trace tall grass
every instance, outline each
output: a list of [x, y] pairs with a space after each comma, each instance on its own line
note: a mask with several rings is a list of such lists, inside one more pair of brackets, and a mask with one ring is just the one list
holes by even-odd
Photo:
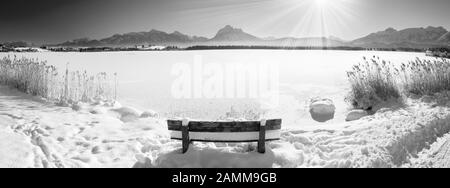
[[[0, 84], [7, 85], [16, 88], [20, 91], [34, 95], [43, 97], [47, 99], [65, 103], [85, 102], [104, 101], [111, 101], [116, 100], [117, 94], [117, 78], [112, 79], [104, 72], [93, 75], [89, 75], [86, 71], [82, 72], [78, 71], [70, 71], [67, 67], [63, 73], [59, 72], [55, 66], [49, 65], [44, 61], [40, 61], [36, 59], [11, 57], [10, 56], [0, 59]], [[114, 78], [118, 75], [114, 74]]]
[[422, 60], [417, 58], [417, 59], [406, 64], [401, 64], [401, 72], [403, 76], [405, 92], [417, 95], [432, 95], [439, 92], [444, 91], [450, 91], [450, 63], [447, 59], [435, 60]]
[[418, 96], [431, 95], [445, 91], [450, 91], [450, 63], [447, 59], [426, 60], [422, 60], [418, 58], [414, 61], [402, 64], [398, 67], [388, 62], [375, 58], [368, 60], [364, 57], [364, 62], [354, 66], [352, 71], [346, 72], [351, 86], [350, 94], [347, 99], [354, 108], [368, 110], [381, 103], [389, 101], [391, 99], [401, 99], [403, 95], [413, 94]]
[[394, 71], [390, 62], [387, 62], [375, 57], [369, 60], [365, 58], [364, 59], [363, 63], [353, 66], [352, 71], [347, 72], [347, 76], [348, 76], [351, 87], [350, 93], [346, 100], [351, 103], [353, 107], [359, 109], [370, 110], [376, 106], [376, 105], [391, 99], [396, 99], [401, 98], [401, 93], [394, 75]]

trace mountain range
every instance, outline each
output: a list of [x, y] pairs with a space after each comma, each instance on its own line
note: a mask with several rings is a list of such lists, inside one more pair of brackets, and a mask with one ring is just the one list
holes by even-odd
[[345, 41], [333, 36], [328, 37], [302, 38], [287, 37], [283, 38], [277, 38], [271, 37], [265, 38], [261, 38], [248, 33], [239, 28], [235, 28], [228, 25], [219, 30], [213, 38], [209, 38], [197, 36], [190, 36], [177, 31], [170, 33], [156, 30], [152, 30], [148, 32], [134, 32], [123, 34], [117, 34], [110, 37], [98, 40], [91, 40], [87, 38], [79, 39], [58, 44], [55, 46], [78, 47], [113, 46], [155, 45], [171, 45], [183, 47], [198, 45], [254, 45], [277, 46], [295, 46], [318, 47], [323, 46], [328, 47], [343, 46], [373, 48], [413, 48], [446, 47], [450, 47], [450, 32], [442, 27], [410, 28], [401, 30], [397, 30], [393, 28], [389, 28], [383, 31], [372, 33], [364, 37], [351, 41]]
[[384, 47], [395, 48], [405, 47], [410, 48], [424, 48], [436, 46], [446, 46], [450, 45], [450, 32], [442, 27], [430, 27], [424, 28], [410, 28], [402, 30], [396, 30], [392, 28], [389, 28], [384, 31], [373, 33], [365, 37], [352, 41], [351, 44], [355, 46], [378, 48]]

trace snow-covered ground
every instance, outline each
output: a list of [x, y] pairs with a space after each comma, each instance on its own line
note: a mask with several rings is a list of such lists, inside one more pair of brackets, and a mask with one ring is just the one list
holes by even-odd
[[163, 129], [162, 122], [156, 119], [139, 119], [135, 122], [123, 123], [115, 112], [109, 111], [103, 106], [85, 106], [79, 111], [75, 111], [71, 108], [57, 106], [34, 97], [29, 96], [2, 86], [0, 90], [0, 167], [132, 167], [136, 161], [134, 156], [145, 151], [145, 144], [154, 142], [161, 143], [168, 142], [167, 135]]
[[448, 142], [450, 127], [450, 107], [448, 94], [429, 99], [426, 104], [419, 99], [407, 101], [406, 106], [394, 106], [382, 110], [376, 114], [354, 122], [329, 124], [311, 127], [283, 129], [281, 141], [267, 143], [267, 154], [260, 154], [255, 151], [255, 144], [194, 143], [185, 155], [180, 152], [181, 142], [169, 140], [169, 133], [164, 119], [150, 117], [140, 118], [137, 111], [129, 108], [110, 107], [103, 105], [83, 105], [80, 110], [76, 111], [68, 107], [59, 107], [53, 104], [6, 87], [0, 86], [0, 167], [388, 167], [431, 166], [442, 167], [448, 165], [450, 159], [447, 153], [449, 146]]
[[418, 157], [413, 159], [409, 164], [404, 165], [404, 167], [425, 168], [450, 168], [450, 134], [448, 134], [440, 138], [434, 143], [433, 143], [429, 149], [426, 149], [419, 153]]
[[[408, 100], [406, 106], [393, 106], [373, 115], [354, 122], [344, 122], [349, 107], [344, 100], [348, 88], [345, 72], [364, 57], [378, 56], [399, 64], [418, 57], [425, 58], [424, 54], [395, 52], [312, 51], [244, 50], [212, 51], [148, 52], [74, 53], [0, 53], [0, 57], [14, 55], [41, 59], [64, 70], [67, 61], [71, 70], [86, 70], [90, 73], [100, 72], [119, 73], [119, 101], [125, 106], [132, 106], [141, 110], [151, 109], [157, 111], [160, 116], [153, 116], [152, 111], [147, 110], [145, 118], [140, 118], [141, 111], [130, 108], [112, 107], [108, 105], [82, 105], [76, 108], [61, 107], [6, 87], [0, 86], [0, 167], [412, 167], [443, 167], [449, 164], [449, 136], [443, 136], [450, 131], [450, 113], [448, 96], [438, 96], [439, 102], [423, 103], [420, 99]], [[203, 100], [174, 100], [170, 93], [170, 86], [174, 79], [171, 73], [172, 66], [182, 60], [191, 65], [196, 55], [202, 56], [206, 63], [257, 63], [280, 62], [280, 105], [267, 111], [266, 118], [283, 118], [281, 141], [267, 143], [267, 153], [263, 155], [256, 152], [256, 144], [194, 143], [186, 154], [180, 154], [181, 142], [170, 140], [165, 118], [176, 115], [194, 118], [213, 119], [228, 112], [232, 106], [237, 110], [258, 110], [258, 104], [250, 100]], [[320, 123], [311, 119], [308, 101], [313, 97], [322, 97], [332, 99], [337, 110], [334, 119], [325, 123]]]

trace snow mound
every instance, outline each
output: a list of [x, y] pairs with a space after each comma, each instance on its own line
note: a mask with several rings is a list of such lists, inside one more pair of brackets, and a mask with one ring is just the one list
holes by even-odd
[[143, 112], [140, 116], [140, 118], [155, 118], [159, 117], [159, 114], [156, 112], [152, 110], [147, 110]]
[[[0, 130], [0, 168], [28, 168], [37, 167], [33, 165], [34, 161], [34, 157], [33, 153], [35, 149], [28, 139], [23, 135], [18, 135], [8, 131]], [[0, 121], [4, 121], [3, 120], [0, 116]]]
[[85, 110], [89, 108], [89, 105], [85, 103], [79, 102], [77, 102], [73, 104], [72, 103], [71, 108], [75, 111], [81, 111]]
[[99, 106], [94, 106], [89, 112], [92, 114], [98, 114], [96, 115], [101, 114], [105, 114], [107, 113], [107, 109], [103, 107]]
[[[368, 111], [360, 110], [353, 110], [351, 111], [347, 114], [346, 121], [353, 121], [358, 120], [364, 117], [370, 115], [366, 112]], [[383, 112], [384, 110], [383, 111], [379, 111], [379, 112]]]
[[448, 134], [440, 138], [434, 143], [431, 145], [429, 149], [426, 149], [419, 153], [417, 158], [412, 159], [410, 164], [407, 164], [402, 167], [426, 168], [450, 168], [450, 134]]
[[220, 144], [209, 144], [209, 147], [202, 147], [191, 145], [187, 153], [183, 154], [182, 155], [181, 150], [176, 150], [160, 155], [153, 166], [163, 168], [269, 168], [273, 167], [275, 159], [274, 153], [269, 149], [267, 149], [265, 154], [261, 154], [255, 151], [255, 147], [251, 147], [247, 144], [242, 144], [235, 147], [221, 147]]
[[120, 107], [122, 108], [113, 109], [110, 111], [117, 113], [118, 116], [121, 121], [125, 122], [129, 122], [137, 120], [141, 115], [141, 113], [137, 110], [133, 108], [129, 107]]
[[336, 108], [332, 100], [328, 99], [321, 99], [317, 98], [319, 99], [314, 99], [311, 101], [310, 108], [310, 113], [312, 118], [316, 121], [321, 122], [325, 122], [330, 120], [334, 118], [334, 116]]

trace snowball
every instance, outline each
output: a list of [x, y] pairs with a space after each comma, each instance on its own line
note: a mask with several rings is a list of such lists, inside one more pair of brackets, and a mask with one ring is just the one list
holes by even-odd
[[312, 118], [316, 121], [321, 122], [325, 122], [334, 118], [335, 110], [336, 109], [334, 103], [333, 105], [333, 101], [329, 99], [315, 99], [311, 101], [310, 108], [310, 113]]

